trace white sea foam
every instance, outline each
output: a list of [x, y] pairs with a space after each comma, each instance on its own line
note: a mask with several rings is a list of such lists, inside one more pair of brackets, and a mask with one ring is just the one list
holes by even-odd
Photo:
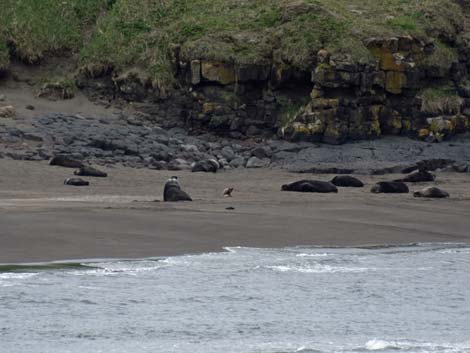
[[19, 279], [25, 279], [33, 277], [39, 274], [37, 273], [11, 273], [5, 272], [7, 273], [0, 273], [0, 280], [5, 280], [14, 279], [12, 280]]
[[9, 287], [17, 285], [22, 282], [21, 281], [21, 280], [28, 279], [37, 275], [39, 274], [37, 273], [10, 273], [6, 272], [8, 273], [0, 273], [0, 287]]
[[448, 249], [440, 251], [440, 253], [445, 254], [470, 254], [470, 249], [468, 248], [465, 248], [461, 249]]
[[332, 255], [328, 253], [300, 253], [302, 254], [297, 254], [296, 257], [327, 257]]
[[116, 262], [109, 262], [91, 263], [87, 263], [86, 266], [90, 266], [90, 269], [84, 270], [77, 270], [66, 272], [69, 274], [80, 276], [85, 276], [89, 275], [96, 276], [109, 276], [118, 275], [123, 273], [129, 275], [137, 275], [138, 273], [155, 271], [167, 266], [163, 261], [120, 261]]
[[465, 344], [437, 343], [427, 342], [399, 341], [389, 341], [377, 339], [373, 339], [368, 341], [365, 345], [365, 349], [369, 351], [379, 351], [402, 350], [416, 352], [428, 353], [432, 352], [445, 353], [463, 353], [470, 352], [470, 347]]
[[375, 339], [371, 340], [369, 340], [365, 345], [366, 350], [375, 351], [387, 349], [393, 348], [391, 349], [398, 349], [399, 345], [395, 342], [391, 342], [383, 340]]
[[376, 270], [372, 268], [350, 267], [333, 266], [327, 265], [316, 264], [311, 266], [305, 265], [284, 265], [266, 266], [266, 268], [279, 272], [287, 272], [310, 273], [357, 273]]

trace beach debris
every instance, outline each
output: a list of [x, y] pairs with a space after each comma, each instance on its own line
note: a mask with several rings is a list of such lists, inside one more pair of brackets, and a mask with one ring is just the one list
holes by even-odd
[[216, 160], [212, 159], [208, 159], [200, 161], [194, 163], [192, 167], [192, 172], [211, 172], [215, 173], [219, 170], [220, 166], [218, 162]]
[[64, 180], [64, 184], [66, 185], [77, 186], [89, 186], [89, 182], [84, 180], [80, 178], [68, 178]]
[[341, 175], [334, 177], [331, 181], [331, 183], [339, 187], [363, 187], [364, 183], [358, 179], [354, 177], [347, 175]]
[[422, 182], [431, 182], [435, 180], [435, 176], [427, 171], [423, 170], [419, 170], [419, 171], [412, 173], [401, 179], [395, 180], [395, 181], [400, 182], [409, 182], [413, 183]]
[[85, 165], [81, 162], [73, 159], [68, 156], [64, 155], [58, 155], [56, 156], [55, 156], [50, 160], [49, 165], [54, 166], [59, 166], [69, 168], [81, 168]]
[[223, 196], [226, 197], [232, 197], [232, 193], [234, 190], [235, 189], [231, 187], [229, 188], [225, 188], [223, 192]]
[[407, 185], [405, 183], [401, 182], [390, 182], [384, 181], [386, 182], [379, 182], [372, 187], [371, 192], [374, 193], [409, 193], [409, 189]]
[[303, 192], [320, 193], [337, 193], [338, 191], [336, 186], [329, 182], [313, 180], [302, 180], [284, 185], [282, 185], [281, 191]]
[[101, 171], [97, 169], [90, 166], [83, 166], [74, 172], [75, 175], [80, 176], [99, 177], [107, 177], [107, 173]]
[[414, 197], [433, 198], [447, 198], [450, 196], [449, 193], [443, 190], [436, 187], [427, 187], [420, 191], [414, 192]]
[[0, 118], [8, 118], [13, 117], [16, 115], [16, 111], [14, 107], [10, 105], [8, 105], [6, 106], [0, 107]]
[[164, 187], [164, 201], [167, 202], [188, 201], [192, 201], [191, 197], [185, 192], [182, 190], [178, 180], [177, 176], [173, 176], [169, 179], [168, 179]]

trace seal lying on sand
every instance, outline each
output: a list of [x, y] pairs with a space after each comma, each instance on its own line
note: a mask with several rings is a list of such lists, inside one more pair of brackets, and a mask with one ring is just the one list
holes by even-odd
[[64, 184], [66, 185], [79, 186], [88, 186], [89, 184], [89, 182], [84, 180], [80, 178], [68, 178], [64, 180]]
[[164, 200], [165, 202], [188, 201], [192, 201], [191, 197], [185, 192], [182, 190], [180, 185], [176, 176], [172, 176], [166, 183], [164, 187]]
[[422, 182], [431, 182], [435, 180], [435, 176], [427, 171], [421, 170], [406, 176], [402, 179], [394, 180], [397, 182], [409, 182], [413, 183]]
[[442, 190], [436, 187], [428, 187], [420, 191], [414, 192], [414, 197], [435, 198], [446, 198], [450, 196], [448, 192]]
[[219, 163], [216, 160], [212, 159], [207, 159], [205, 160], [199, 161], [194, 164], [192, 168], [192, 172], [211, 172], [216, 173], [220, 167]]
[[336, 186], [341, 187], [362, 187], [364, 186], [363, 182], [356, 178], [351, 176], [345, 175], [341, 175], [333, 178], [331, 182], [333, 184]]
[[288, 184], [282, 185], [281, 191], [305, 192], [320, 193], [337, 193], [338, 191], [337, 187], [331, 183], [322, 181], [310, 180], [303, 180], [295, 182]]
[[372, 193], [408, 193], [409, 189], [407, 185], [402, 182], [379, 182], [373, 186], [371, 190]]
[[74, 172], [75, 175], [80, 176], [100, 177], [107, 177], [107, 173], [101, 171], [94, 168], [90, 166], [83, 166]]
[[81, 162], [70, 158], [70, 157], [63, 155], [58, 155], [54, 157], [49, 161], [49, 165], [54, 166], [60, 166], [68, 168], [80, 168], [84, 166], [85, 165]]

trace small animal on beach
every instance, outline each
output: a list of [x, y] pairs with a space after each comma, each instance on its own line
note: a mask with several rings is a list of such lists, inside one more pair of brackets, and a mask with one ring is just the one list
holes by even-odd
[[80, 176], [99, 177], [107, 177], [107, 173], [101, 171], [97, 169], [90, 166], [83, 166], [74, 172], [74, 175]]
[[282, 184], [281, 190], [283, 191], [302, 192], [307, 193], [305, 192], [316, 193], [337, 193], [338, 191], [336, 186], [329, 182], [313, 180], [302, 180], [295, 182], [283, 185]]
[[354, 177], [347, 175], [341, 175], [334, 177], [331, 181], [331, 183], [339, 187], [363, 187], [364, 183], [358, 179]]
[[414, 197], [433, 198], [447, 198], [450, 196], [449, 193], [436, 187], [428, 187], [420, 191], [414, 192]]
[[182, 190], [178, 180], [177, 176], [173, 176], [169, 178], [165, 184], [164, 189], [164, 201], [167, 202], [188, 201], [192, 201], [192, 199], [187, 193]]
[[84, 180], [80, 178], [68, 178], [64, 180], [64, 184], [66, 185], [77, 186], [89, 186], [89, 182]]
[[409, 193], [409, 189], [407, 185], [405, 183], [401, 182], [390, 182], [384, 181], [386, 182], [379, 182], [372, 187], [371, 192], [374, 193]]
[[411, 174], [410, 174], [405, 177], [401, 179], [395, 180], [397, 182], [409, 182], [413, 183], [422, 182], [431, 182], [435, 180], [435, 176], [427, 171], [423, 170], [420, 170], [416, 172]]
[[223, 196], [226, 197], [232, 197], [232, 193], [234, 190], [234, 188], [230, 188], [232, 187], [229, 188], [225, 188], [223, 192]]

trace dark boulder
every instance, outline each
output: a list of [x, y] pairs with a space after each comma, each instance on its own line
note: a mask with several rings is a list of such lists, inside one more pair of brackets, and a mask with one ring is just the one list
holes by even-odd
[[220, 167], [219, 163], [215, 160], [211, 159], [209, 159], [205, 160], [199, 161], [194, 164], [192, 168], [192, 172], [211, 172], [216, 173]]
[[409, 182], [413, 183], [422, 182], [431, 182], [435, 180], [435, 176], [427, 171], [421, 170], [410, 174], [405, 177], [401, 179], [395, 180], [398, 182]]
[[372, 193], [406, 193], [410, 192], [408, 187], [405, 183], [401, 182], [378, 182], [371, 190]]
[[50, 160], [49, 165], [55, 166], [59, 166], [69, 168], [81, 168], [85, 165], [81, 162], [64, 155], [57, 155], [59, 156], [55, 156]]
[[75, 175], [80, 176], [99, 177], [107, 177], [107, 173], [101, 171], [90, 166], [83, 166], [74, 172]]
[[331, 183], [322, 181], [310, 180], [303, 180], [295, 182], [288, 184], [282, 185], [281, 191], [305, 192], [318, 193], [337, 193], [338, 191], [337, 187]]
[[89, 184], [89, 182], [84, 180], [80, 178], [68, 178], [64, 180], [64, 184], [66, 185], [77, 186], [88, 186]]
[[449, 197], [449, 193], [440, 189], [436, 187], [429, 187], [419, 191], [413, 193], [414, 197], [433, 198], [445, 198]]
[[341, 175], [333, 178], [331, 182], [333, 184], [336, 186], [341, 187], [363, 187], [364, 183], [358, 179], [354, 177], [346, 175]]
[[177, 178], [178, 177], [171, 177], [166, 183], [164, 189], [164, 201], [167, 202], [188, 201], [192, 201], [191, 197], [185, 192], [182, 190]]

